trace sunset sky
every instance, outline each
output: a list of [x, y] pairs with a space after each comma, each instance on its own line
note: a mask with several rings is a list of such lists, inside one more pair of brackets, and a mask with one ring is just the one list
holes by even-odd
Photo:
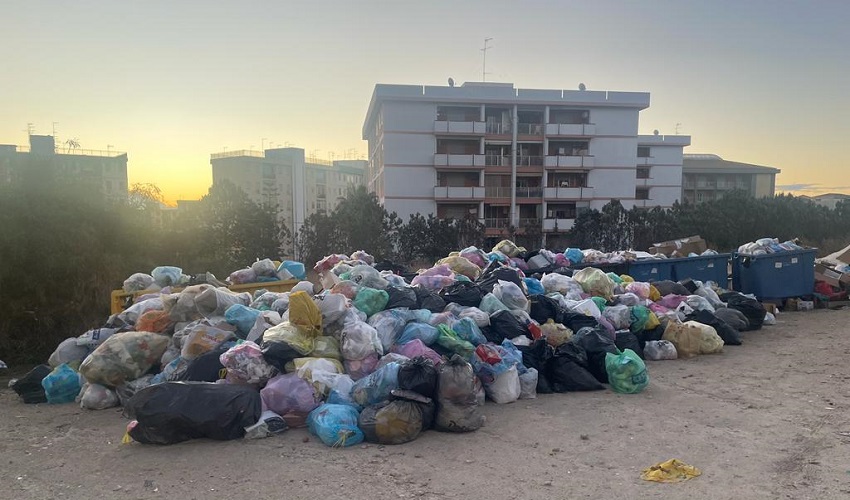
[[77, 139], [82, 148], [128, 151], [130, 182], [155, 182], [169, 200], [198, 198], [211, 185], [210, 152], [291, 145], [326, 159], [366, 154], [360, 131], [375, 82], [444, 85], [449, 76], [458, 82], [481, 80], [483, 38], [494, 37], [487, 58], [488, 80], [510, 82], [521, 88], [576, 88], [581, 81], [591, 90], [650, 91], [652, 106], [641, 113], [641, 132], [681, 133], [693, 136], [686, 153], [716, 153], [727, 159], [779, 167], [778, 189], [804, 194], [850, 191], [850, 147], [841, 144], [850, 136], [850, 28], [850, 1], [678, 0], [614, 1], [312, 1], [85, 1], [5, 1], [0, 20], [0, 144], [27, 144], [27, 122], [40, 134], [51, 134], [55, 121], [58, 140]]

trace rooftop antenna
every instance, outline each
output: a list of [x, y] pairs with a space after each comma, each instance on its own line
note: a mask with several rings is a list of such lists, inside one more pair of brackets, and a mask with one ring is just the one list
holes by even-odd
[[268, 139], [266, 138], [261, 138], [261, 148], [264, 152], [265, 148], [265, 141]]
[[584, 83], [580, 83], [578, 87], [579, 90], [581, 91], [585, 91], [586, 89], [586, 85]]
[[656, 129], [653, 131], [653, 135], [657, 136], [659, 135], [659, 131], [660, 130]]
[[454, 79], [450, 77], [448, 79], [448, 83], [449, 87], [454, 87], [455, 85]]
[[678, 123], [678, 121], [675, 126], [675, 134], [679, 136], [680, 128], [682, 125], [682, 123]]
[[31, 122], [28, 122], [27, 125], [26, 131], [28, 135], [29, 136], [33, 135], [35, 131], [34, 126], [35, 125]]
[[486, 53], [488, 49], [493, 48], [487, 44], [494, 38], [490, 37], [484, 39], [483, 49], [480, 49], [482, 53], [482, 82], [486, 82], [486, 74], [487, 76], [486, 67]]

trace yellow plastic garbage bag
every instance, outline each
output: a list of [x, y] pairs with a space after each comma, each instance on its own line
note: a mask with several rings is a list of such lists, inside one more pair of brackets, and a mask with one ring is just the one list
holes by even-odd
[[650, 285], [650, 290], [649, 299], [654, 302], [660, 300], [662, 296], [661, 296], [660, 292], [654, 285]]
[[665, 483], [673, 483], [685, 481], [701, 475], [701, 471], [695, 467], [684, 463], [677, 459], [671, 459], [645, 469], [640, 476], [642, 480]]
[[651, 330], [657, 328], [661, 324], [659, 319], [654, 312], [650, 311], [649, 315], [644, 328], [646, 330]]
[[692, 325], [684, 324], [674, 321], [669, 321], [661, 339], [672, 342], [676, 348], [679, 358], [689, 358], [700, 354], [701, 338], [701, 332], [700, 328]]
[[311, 337], [317, 337], [321, 335], [322, 331], [322, 319], [321, 312], [318, 307], [309, 295], [303, 291], [299, 291], [291, 294], [289, 298], [289, 322], [298, 328], [307, 335]]
[[450, 256], [442, 259], [437, 262], [436, 265], [447, 264], [454, 273], [463, 275], [467, 277], [471, 280], [474, 280], [478, 278], [481, 272], [481, 268], [466, 258], [459, 256]]

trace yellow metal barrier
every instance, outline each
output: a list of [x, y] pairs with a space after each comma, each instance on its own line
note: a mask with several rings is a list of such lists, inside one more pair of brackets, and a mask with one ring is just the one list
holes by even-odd
[[[239, 293], [246, 292], [252, 293], [257, 290], [264, 289], [271, 292], [281, 293], [290, 291], [299, 281], [297, 280], [283, 280], [277, 281], [231, 285], [227, 287], [232, 291]], [[156, 290], [146, 290], [131, 292], [126, 292], [122, 289], [111, 291], [111, 314], [115, 314], [119, 313], [134, 302], [137, 297], [144, 295], [159, 292]], [[172, 292], [179, 292], [183, 288], [171, 287]]]

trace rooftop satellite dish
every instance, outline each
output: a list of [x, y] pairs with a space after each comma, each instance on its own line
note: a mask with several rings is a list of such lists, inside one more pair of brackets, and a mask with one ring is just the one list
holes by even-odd
[[659, 130], [657, 129], [656, 128], [653, 132], [654, 135], [657, 136], [659, 135]]
[[452, 77], [448, 78], [448, 83], [449, 87], [454, 87], [455, 85], [455, 83]]
[[578, 88], [579, 88], [580, 91], [585, 91], [586, 89], [586, 85], [584, 83], [580, 83]]

